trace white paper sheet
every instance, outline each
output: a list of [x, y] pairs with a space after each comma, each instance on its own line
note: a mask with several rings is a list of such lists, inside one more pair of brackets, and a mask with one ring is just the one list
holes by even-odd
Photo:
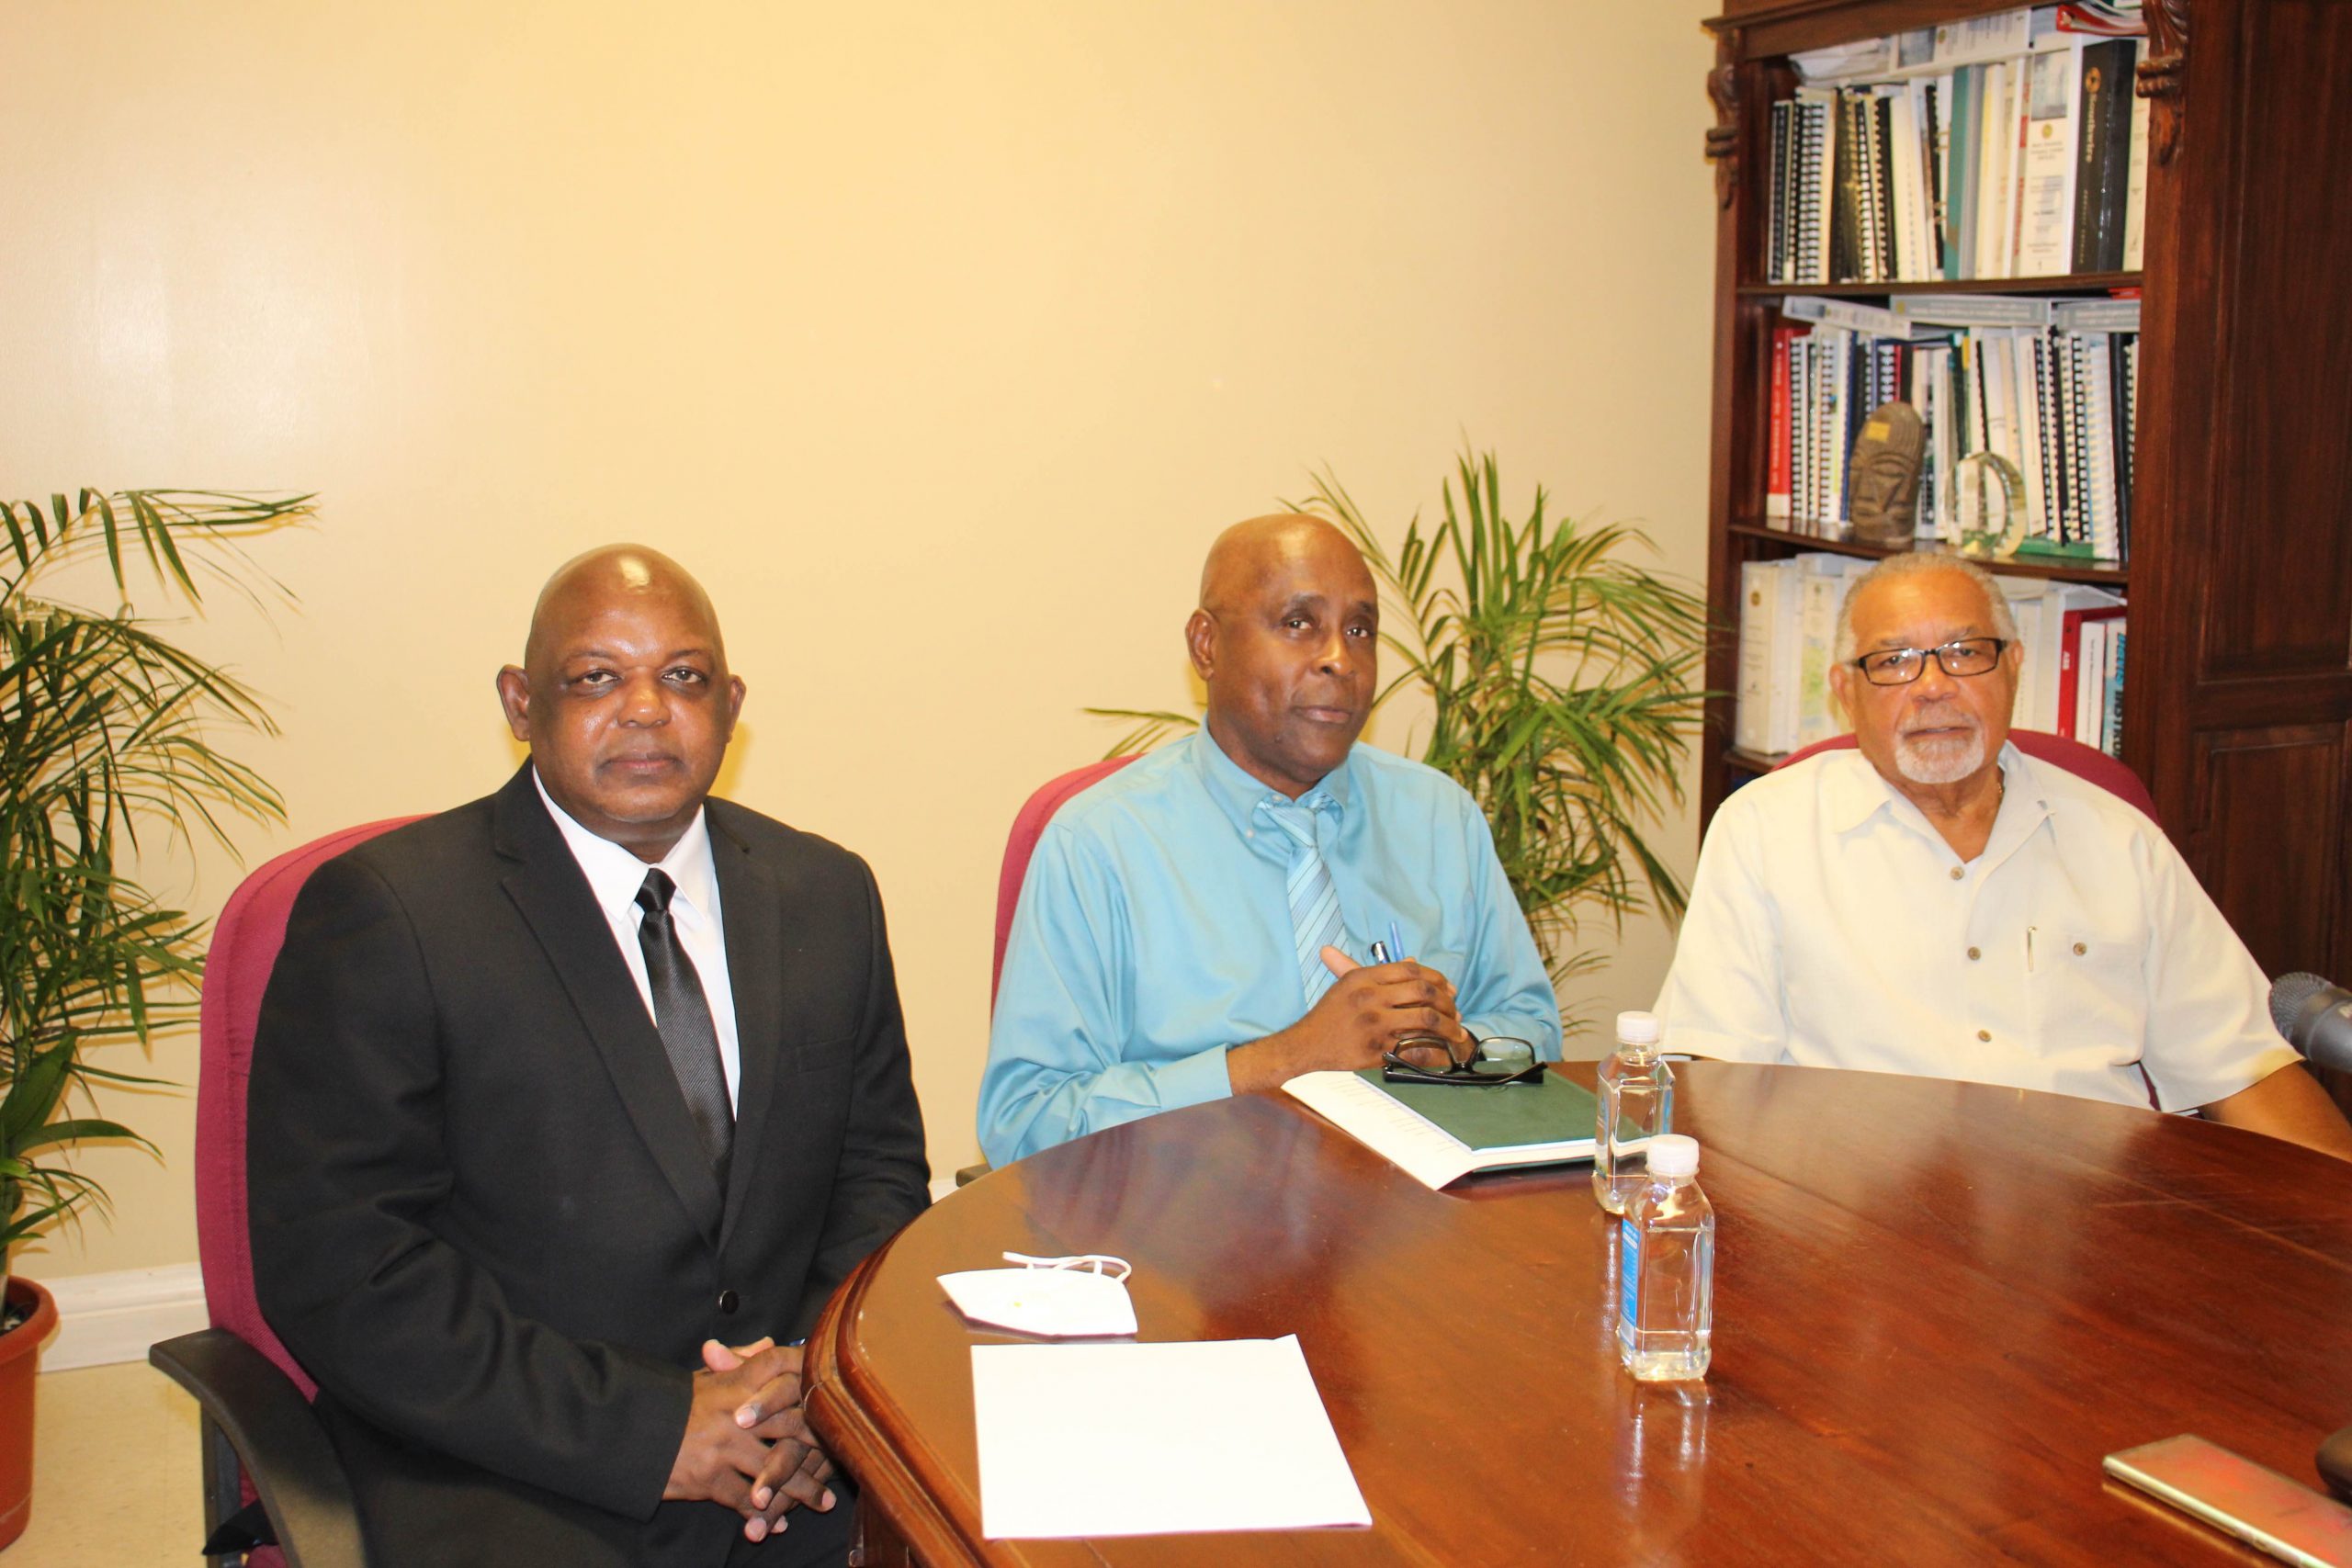
[[1372, 1522], [1295, 1335], [1279, 1339], [1130, 1344], [975, 1346], [972, 1357], [983, 1528], [989, 1539], [1093, 1537], [1368, 1525]]
[[1283, 1089], [1433, 1190], [1441, 1189], [1481, 1166], [1484, 1156], [1350, 1072], [1334, 1070], [1303, 1074], [1285, 1082]]

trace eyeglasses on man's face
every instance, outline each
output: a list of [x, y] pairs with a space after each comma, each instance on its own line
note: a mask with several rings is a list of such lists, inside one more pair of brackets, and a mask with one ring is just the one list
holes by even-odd
[[1983, 675], [1995, 669], [2010, 640], [1997, 637], [1974, 637], [1955, 640], [1932, 649], [1909, 648], [1877, 650], [1862, 655], [1852, 661], [1870, 683], [1881, 686], [1905, 685], [1919, 680], [1930, 657], [1948, 677], [1965, 678]]

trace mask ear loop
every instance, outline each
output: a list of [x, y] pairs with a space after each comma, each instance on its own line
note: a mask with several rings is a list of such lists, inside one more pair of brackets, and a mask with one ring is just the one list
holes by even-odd
[[1001, 1254], [1003, 1260], [1036, 1269], [1085, 1271], [1124, 1281], [1133, 1273], [1133, 1266], [1127, 1260], [1114, 1256], [1091, 1254], [1057, 1258], [1044, 1258], [1006, 1251]]

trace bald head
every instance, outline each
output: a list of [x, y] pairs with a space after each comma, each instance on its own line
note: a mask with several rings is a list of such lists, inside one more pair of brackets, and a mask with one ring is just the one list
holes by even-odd
[[534, 607], [525, 649], [525, 668], [535, 673], [542, 669], [549, 649], [560, 640], [560, 631], [576, 621], [616, 606], [671, 600], [707, 627], [708, 640], [723, 664], [723, 646], [715, 612], [700, 583], [673, 558], [644, 546], [617, 543], [584, 552], [559, 567], [543, 586]]
[[544, 587], [534, 608], [523, 665], [502, 669], [496, 685], [514, 736], [529, 746], [537, 780], [559, 807], [586, 829], [658, 863], [693, 824], [718, 774], [744, 694], [743, 682], [729, 673], [717, 617], [701, 586], [676, 561], [641, 546], [616, 545], [587, 552], [560, 567]]
[[1186, 627], [1188, 652], [1208, 692], [1207, 729], [1220, 750], [1247, 773], [1295, 800], [1342, 762], [1371, 713], [1379, 614], [1375, 586], [1361, 554], [1344, 533], [1324, 520], [1294, 513], [1250, 519], [1224, 530], [1212, 547], [1203, 571], [1199, 604]]
[[1303, 513], [1272, 513], [1236, 523], [1224, 530], [1214, 542], [1204, 565], [1199, 592], [1198, 607], [1209, 610], [1242, 603], [1272, 568], [1310, 557], [1318, 557], [1344, 571], [1351, 561], [1370, 596], [1371, 580], [1360, 552], [1345, 533], [1326, 520]]

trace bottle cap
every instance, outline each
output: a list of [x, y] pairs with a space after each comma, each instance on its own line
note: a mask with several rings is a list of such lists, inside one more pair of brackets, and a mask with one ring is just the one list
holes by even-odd
[[1661, 1038], [1660, 1025], [1655, 1014], [1645, 1011], [1623, 1011], [1617, 1015], [1616, 1028], [1618, 1041], [1626, 1043], [1657, 1043]]
[[1653, 1177], [1676, 1178], [1694, 1175], [1699, 1164], [1700, 1145], [1693, 1137], [1669, 1134], [1657, 1135], [1649, 1140], [1646, 1152], [1649, 1171]]

